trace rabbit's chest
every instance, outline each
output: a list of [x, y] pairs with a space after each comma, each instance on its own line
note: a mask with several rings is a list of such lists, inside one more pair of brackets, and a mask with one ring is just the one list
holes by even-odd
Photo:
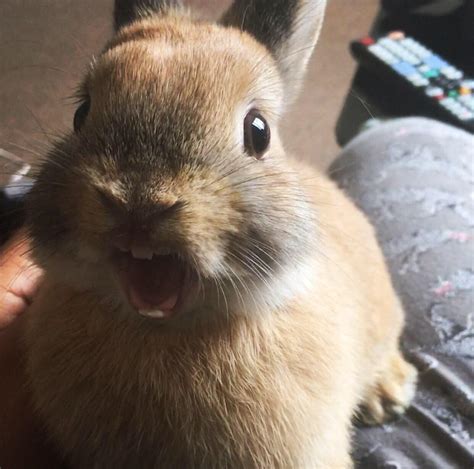
[[[276, 460], [291, 462], [292, 442], [297, 440], [299, 432], [307, 432], [307, 426], [302, 425], [302, 416], [307, 413], [307, 425], [311, 425], [310, 398], [305, 394], [297, 398], [291, 372], [280, 363], [274, 362], [261, 346], [249, 343], [222, 344], [209, 341], [164, 347], [157, 338], [143, 337], [119, 328], [107, 334], [88, 328], [49, 328], [47, 340], [41, 325], [37, 323], [36, 335], [30, 351], [34, 393], [40, 412], [57, 440], [77, 461], [79, 466], [91, 466], [92, 461], [101, 461], [99, 467], [138, 467], [143, 465], [167, 467], [225, 467], [229, 461], [233, 461], [232, 467], [261, 467], [274, 465]], [[285, 441], [287, 446], [275, 447], [275, 441]]]

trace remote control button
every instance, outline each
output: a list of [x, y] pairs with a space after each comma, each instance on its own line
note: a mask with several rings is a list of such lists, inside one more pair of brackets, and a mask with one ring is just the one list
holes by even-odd
[[467, 88], [471, 88], [469, 89], [474, 90], [474, 80], [470, 79], [466, 80], [464, 80], [461, 82], [461, 86]]
[[379, 44], [390, 52], [404, 61], [409, 63], [413, 65], [420, 63], [420, 59], [403, 47], [397, 42], [388, 38], [384, 38], [379, 41]]
[[448, 66], [441, 69], [441, 73], [449, 79], [452, 80], [457, 80], [462, 78], [463, 77], [463, 73], [452, 66]]
[[401, 57], [407, 62], [413, 65], [418, 65], [421, 61], [418, 57], [413, 54], [409, 53], [404, 53]]
[[451, 98], [447, 98], [440, 101], [440, 104], [449, 111], [453, 114], [457, 116], [461, 115], [465, 115], [469, 111], [467, 110], [461, 105], [458, 102]]
[[448, 92], [448, 96], [451, 97], [455, 98], [456, 97], [460, 94], [455, 90], [452, 90]]
[[389, 39], [398, 40], [396, 41], [401, 40], [405, 38], [405, 33], [401, 31], [394, 31], [390, 33], [388, 35]]
[[384, 37], [379, 40], [379, 44], [380, 44], [384, 46], [389, 46], [389, 47], [395, 42], [387, 37]]
[[425, 92], [428, 96], [438, 98], [436, 97], [444, 96], [444, 92], [442, 88], [436, 87], [430, 87], [426, 88]]
[[398, 62], [392, 66], [399, 74], [404, 76], [406, 77], [411, 76], [417, 74], [417, 69], [410, 64], [406, 62]]
[[455, 107], [456, 102], [453, 98], [449, 97], [446, 98], [440, 101], [440, 104], [444, 107], [448, 108], [448, 109], [453, 107], [454, 105]]
[[433, 54], [432, 53], [431, 51], [415, 41], [411, 38], [404, 38], [400, 43], [408, 50], [414, 54], [422, 60], [427, 57]]
[[462, 120], [464, 121], [469, 120], [474, 118], [474, 113], [467, 110], [465, 111], [461, 111], [463, 112], [458, 113], [458, 117]]
[[364, 45], [368, 46], [374, 44], [375, 44], [375, 40], [371, 37], [368, 36], [364, 38], [359, 41]]
[[400, 47], [396, 42], [386, 38], [385, 38], [380, 41], [379, 40], [379, 44], [387, 50], [394, 54], [398, 56], [403, 52], [403, 48]]
[[462, 95], [470, 95], [471, 93], [471, 89], [466, 87], [461, 86], [459, 89], [459, 94]]
[[429, 80], [428, 80], [419, 74], [417, 73], [407, 77], [407, 78], [413, 85], [417, 87], [428, 86], [429, 84]]
[[448, 68], [451, 66], [449, 64], [440, 57], [434, 54], [423, 59], [424, 63], [431, 67], [433, 69], [443, 69]]
[[474, 97], [467, 95], [469, 96], [462, 96], [458, 98], [459, 100], [465, 107], [474, 112]]
[[427, 71], [422, 74], [427, 78], [435, 78], [439, 76], [439, 72], [438, 71], [434, 69], [431, 69]]
[[399, 60], [392, 54], [379, 45], [375, 44], [368, 47], [369, 51], [384, 62], [388, 64], [388, 65], [392, 65], [398, 62]]

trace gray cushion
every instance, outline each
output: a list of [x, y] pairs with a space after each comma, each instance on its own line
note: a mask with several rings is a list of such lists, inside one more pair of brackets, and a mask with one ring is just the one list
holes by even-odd
[[474, 136], [438, 122], [419, 118], [405, 118], [378, 125], [362, 133], [348, 145], [330, 169], [331, 175], [369, 217], [376, 227], [380, 241], [386, 256], [395, 286], [401, 297], [407, 313], [407, 325], [402, 341], [405, 354], [420, 370], [420, 383], [414, 403], [405, 416], [398, 421], [376, 428], [362, 428], [357, 431], [354, 457], [362, 468], [474, 468], [474, 174]]

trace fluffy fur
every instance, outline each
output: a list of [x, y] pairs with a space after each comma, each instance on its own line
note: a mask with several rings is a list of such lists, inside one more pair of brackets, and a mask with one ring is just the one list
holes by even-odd
[[[350, 468], [350, 421], [362, 404], [368, 420], [379, 423], [392, 413], [403, 413], [414, 392], [415, 371], [399, 354], [398, 341], [403, 324], [403, 312], [392, 286], [372, 229], [364, 217], [328, 179], [286, 156], [277, 134], [280, 115], [296, 89], [289, 70], [293, 66], [297, 83], [310, 54], [301, 52], [301, 44], [314, 45], [322, 20], [323, 1], [287, 2], [237, 2], [223, 19], [225, 26], [204, 24], [150, 1], [145, 16], [133, 9], [129, 19], [115, 17], [120, 30], [90, 69], [81, 89], [82, 96], [91, 106], [82, 128], [56, 145], [39, 174], [29, 204], [29, 219], [36, 260], [46, 269], [45, 281], [30, 313], [26, 333], [31, 382], [36, 406], [50, 433], [75, 467], [304, 468]], [[199, 274], [199, 298], [192, 310], [161, 324], [139, 316], [125, 301], [110, 261], [113, 240], [124, 222], [148, 226], [152, 246], [177, 250]], [[243, 149], [243, 120], [249, 108], [258, 108], [272, 126], [271, 146], [262, 160], [252, 159]], [[171, 215], [157, 222], [157, 209], [175, 204]], [[265, 41], [269, 23], [279, 25], [270, 41]], [[299, 60], [288, 60], [292, 52]]]

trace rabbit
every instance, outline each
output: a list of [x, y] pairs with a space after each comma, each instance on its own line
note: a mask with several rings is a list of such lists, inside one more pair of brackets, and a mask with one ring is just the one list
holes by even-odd
[[28, 314], [24, 334], [29, 379], [35, 408], [51, 438], [74, 468], [351, 468], [351, 434], [355, 416], [378, 424], [405, 411], [416, 389], [416, 372], [398, 350], [405, 314], [391, 282], [375, 233], [366, 218], [328, 177], [285, 153], [278, 130], [283, 114], [298, 94], [306, 67], [322, 25], [325, 0], [236, 0], [216, 24], [200, 21], [177, 4], [157, 1], [117, 1], [115, 7], [116, 33], [90, 67], [81, 85], [72, 131], [54, 145], [40, 169], [27, 202], [28, 224], [35, 261], [45, 270], [44, 282]]

